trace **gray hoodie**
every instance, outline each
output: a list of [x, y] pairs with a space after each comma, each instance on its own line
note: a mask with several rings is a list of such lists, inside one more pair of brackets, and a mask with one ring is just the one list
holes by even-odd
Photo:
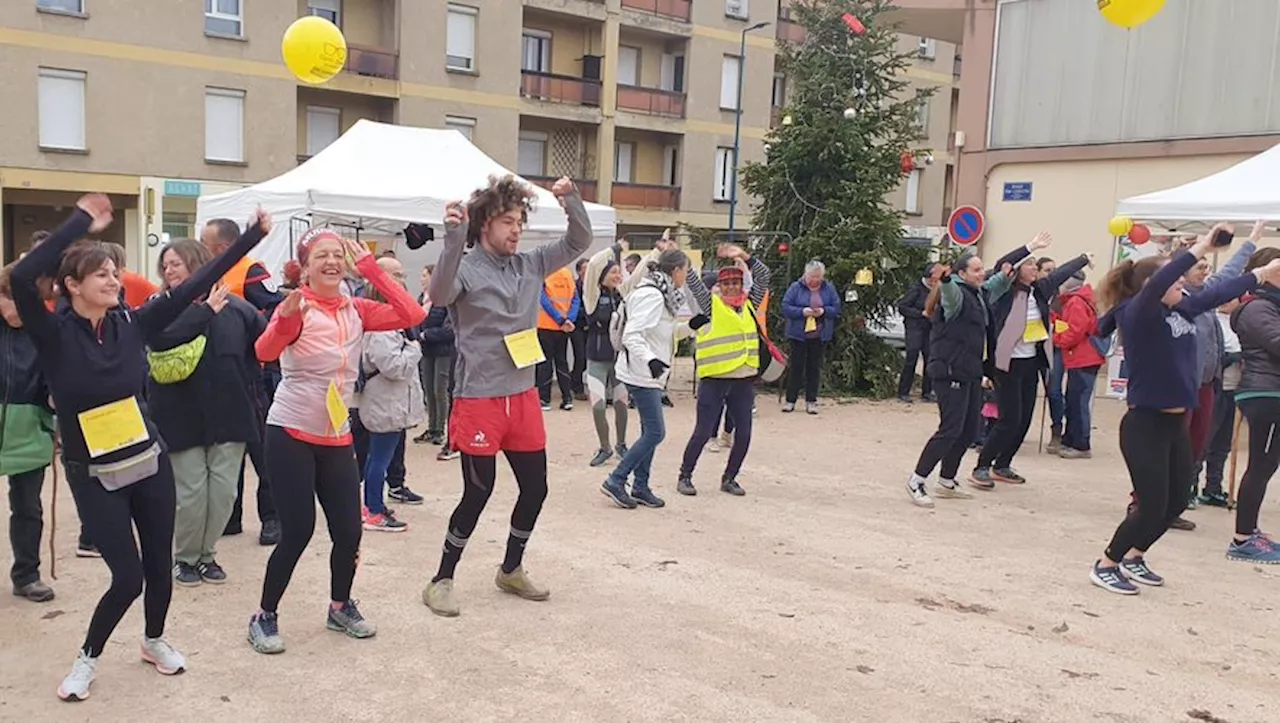
[[[1206, 385], [1221, 377], [1223, 370], [1222, 364], [1223, 344], [1222, 332], [1217, 320], [1215, 310], [1209, 310], [1194, 319], [1197, 330], [1196, 341], [1198, 354], [1202, 362], [1201, 385]], [[1256, 244], [1252, 241], [1246, 240], [1224, 265], [1205, 280], [1204, 285], [1198, 286], [1184, 285], [1184, 296], [1193, 296], [1204, 292], [1223, 282], [1239, 277], [1242, 273], [1249, 259], [1257, 249]]]
[[495, 398], [520, 394], [534, 387], [534, 367], [516, 368], [503, 339], [507, 335], [535, 328], [545, 276], [566, 266], [590, 247], [593, 237], [587, 212], [576, 190], [563, 199], [568, 221], [568, 233], [557, 242], [507, 256], [492, 255], [480, 244], [465, 254], [467, 224], [446, 229], [443, 250], [430, 280], [428, 294], [434, 305], [448, 305], [456, 332], [457, 359], [455, 397], [460, 398]]

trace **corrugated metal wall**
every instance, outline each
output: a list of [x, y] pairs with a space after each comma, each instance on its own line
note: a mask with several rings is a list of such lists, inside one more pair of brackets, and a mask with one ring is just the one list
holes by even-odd
[[999, 148], [1069, 145], [1273, 133], [1280, 132], [1280, 0], [1169, 0], [1161, 14], [1135, 30], [1125, 30], [1103, 21], [1092, 0], [1007, 0], [1000, 5], [989, 146]]

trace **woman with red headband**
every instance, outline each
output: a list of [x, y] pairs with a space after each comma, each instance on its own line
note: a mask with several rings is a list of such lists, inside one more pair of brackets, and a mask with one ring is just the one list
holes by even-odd
[[[280, 361], [282, 376], [267, 417], [266, 454], [281, 523], [281, 539], [268, 561], [259, 611], [250, 620], [248, 640], [256, 651], [267, 654], [281, 653], [286, 648], [278, 630], [277, 607], [291, 576], [315, 529], [315, 498], [324, 510], [333, 547], [330, 554], [331, 596], [326, 627], [356, 638], [373, 637], [377, 628], [365, 620], [350, 597], [362, 528], [359, 472], [354, 455], [347, 414], [356, 381], [365, 332], [404, 329], [423, 322], [426, 314], [407, 292], [381, 269], [367, 248], [328, 229], [314, 229], [303, 236], [296, 251], [302, 272], [301, 285], [280, 304], [255, 348], [261, 362]], [[386, 299], [385, 303], [343, 294], [343, 284], [351, 265]]]

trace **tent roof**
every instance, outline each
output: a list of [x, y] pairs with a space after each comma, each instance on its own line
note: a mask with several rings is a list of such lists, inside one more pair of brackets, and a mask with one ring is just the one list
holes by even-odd
[[1222, 221], [1252, 221], [1258, 219], [1280, 218], [1280, 171], [1280, 144], [1269, 150], [1217, 173], [1177, 187], [1123, 199], [1117, 205], [1117, 214], [1141, 221], [1161, 222], [1172, 225], [1182, 222], [1199, 222], [1210, 224]]

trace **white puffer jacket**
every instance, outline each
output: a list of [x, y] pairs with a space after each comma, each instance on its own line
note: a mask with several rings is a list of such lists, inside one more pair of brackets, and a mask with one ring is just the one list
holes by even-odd
[[374, 433], [398, 432], [415, 426], [423, 421], [425, 413], [419, 370], [419, 363], [422, 355], [420, 343], [410, 340], [400, 331], [365, 333], [361, 363], [367, 381], [358, 400], [360, 420], [364, 427]]
[[661, 389], [665, 387], [670, 368], [655, 380], [649, 367], [649, 361], [656, 358], [671, 367], [677, 340], [690, 334], [688, 323], [680, 321], [666, 307], [662, 292], [649, 281], [643, 279], [625, 299], [626, 322], [623, 328], [622, 343], [615, 366], [615, 372], [619, 381], [637, 387]]

